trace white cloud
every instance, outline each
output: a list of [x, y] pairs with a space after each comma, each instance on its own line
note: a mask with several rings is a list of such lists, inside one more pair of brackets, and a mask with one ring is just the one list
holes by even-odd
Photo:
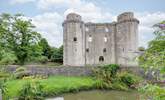
[[33, 17], [32, 19], [32, 23], [36, 26], [36, 30], [41, 33], [42, 36], [47, 39], [49, 43], [51, 46], [55, 46], [60, 47], [58, 46], [62, 45], [62, 37], [63, 39], [62, 35], [63, 37], [62, 30], [62, 25], [63, 17], [59, 14], [56, 12], [52, 12], [54, 13], [46, 13], [39, 15]]
[[[48, 10], [53, 8], [54, 7], [61, 7], [66, 9], [64, 12], [64, 14], [60, 14], [56, 12], [54, 12], [44, 13], [33, 17], [33, 23], [37, 26], [37, 30], [42, 33], [42, 34], [48, 41], [52, 46], [60, 46], [62, 43], [62, 37], [63, 39], [62, 30], [62, 23], [67, 14], [73, 12], [80, 14], [82, 17], [83, 21], [88, 22], [111, 22], [116, 20], [116, 15], [114, 15], [110, 12], [104, 11], [104, 9], [95, 5], [94, 3], [80, 0], [38, 0], [37, 5], [40, 9]], [[148, 12], [135, 12], [135, 17], [140, 20], [139, 31], [139, 46], [143, 46], [147, 47], [147, 42], [151, 40], [153, 38], [153, 34], [152, 34], [154, 30], [153, 30], [152, 26], [156, 23], [161, 22], [159, 21], [165, 20], [165, 12], [156, 12], [152, 13]]]
[[10, 4], [14, 5], [15, 4], [23, 4], [31, 2], [35, 2], [37, 0], [10, 0]]
[[38, 5], [37, 3], [38, 8], [45, 10], [48, 10], [53, 8], [57, 6], [60, 7], [58, 6], [63, 7], [69, 7], [74, 6], [72, 7], [80, 5], [82, 2], [79, 0], [39, 0]]
[[135, 16], [140, 20], [139, 31], [139, 46], [142, 46], [147, 47], [147, 43], [154, 38], [153, 31], [154, 33], [154, 30], [152, 26], [157, 23], [158, 23], [163, 20], [165, 20], [165, 12], [157, 12], [151, 13], [147, 12], [144, 12], [140, 13], [135, 13]]
[[75, 8], [71, 8], [67, 9], [64, 13], [64, 17], [65, 16], [70, 13], [74, 13], [73, 12], [81, 15], [84, 21], [87, 22], [103, 22], [107, 21], [110, 22], [114, 21], [114, 20], [116, 16], [115, 16], [110, 13], [105, 11], [103, 12], [101, 8], [96, 6], [96, 5], [90, 2], [89, 3], [85, 2], [87, 3], [82, 3], [82, 4], [78, 6], [80, 7]]

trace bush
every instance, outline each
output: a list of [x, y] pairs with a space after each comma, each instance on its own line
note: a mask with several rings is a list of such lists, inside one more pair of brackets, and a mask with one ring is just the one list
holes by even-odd
[[95, 77], [100, 80], [100, 81], [99, 85], [100, 83], [100, 88], [108, 88], [106, 89], [111, 88], [111, 86], [113, 78], [117, 77], [116, 76], [117, 71], [119, 70], [119, 66], [115, 64], [111, 64], [109, 65], [101, 66], [98, 68], [93, 70]]
[[5, 72], [0, 72], [0, 78], [4, 78], [3, 79], [10, 77], [10, 74]]
[[11, 52], [6, 53], [8, 52], [4, 52], [2, 55], [1, 59], [0, 60], [0, 64], [5, 65], [9, 64], [13, 64], [17, 61], [17, 57], [15, 56], [16, 55]]
[[99, 78], [111, 81], [112, 77], [115, 77], [118, 70], [119, 70], [119, 66], [115, 64], [111, 64], [109, 65], [101, 66], [98, 68], [93, 70], [93, 72], [97, 79], [98, 78], [101, 79]]
[[119, 81], [115, 81], [114, 83], [113, 81], [112, 88], [112, 89], [119, 90], [128, 90], [128, 86], [124, 83]]
[[142, 97], [142, 99], [153, 100], [165, 100], [165, 87], [161, 87], [157, 85], [150, 84], [146, 84], [146, 85], [139, 88], [138, 91], [139, 91], [144, 94]]
[[25, 67], [18, 67], [15, 72], [14, 75], [16, 79], [21, 79], [26, 76], [30, 76], [30, 74], [26, 69]]
[[52, 48], [52, 50], [51, 61], [54, 62], [62, 63], [63, 61], [63, 46], [62, 46], [58, 48]]
[[48, 58], [45, 56], [41, 56], [38, 60], [39, 62], [44, 64], [48, 62]]
[[140, 79], [141, 78], [129, 72], [125, 71], [120, 73], [119, 72], [118, 76], [121, 82], [122, 82], [128, 86], [131, 87], [135, 87], [136, 84], [139, 83]]
[[42, 92], [43, 86], [38, 83], [34, 82], [27, 82], [20, 91], [20, 96], [19, 94], [18, 100], [44, 100], [43, 95], [43, 90]]

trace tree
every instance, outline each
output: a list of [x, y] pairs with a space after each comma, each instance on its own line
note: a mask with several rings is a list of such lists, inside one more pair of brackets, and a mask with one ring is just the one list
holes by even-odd
[[24, 64], [25, 60], [26, 61], [30, 54], [31, 47], [37, 44], [41, 37], [39, 33], [38, 33], [33, 30], [35, 27], [31, 22], [31, 20], [25, 20], [21, 14], [17, 14], [13, 16], [12, 16], [8, 14], [1, 14], [0, 17], [0, 23], [1, 21], [0, 28], [0, 42], [1, 46], [5, 48], [9, 48], [12, 52], [13, 50], [18, 60], [19, 64]]
[[[154, 77], [159, 81], [164, 80], [165, 70], [165, 21], [163, 21], [159, 23], [154, 25], [154, 26], [156, 29], [155, 33], [154, 31], [155, 38], [151, 41], [150, 40], [148, 48], [145, 50], [144, 54], [139, 57], [140, 64], [144, 69], [145, 67], [146, 71], [150, 71]], [[145, 98], [148, 97], [153, 100], [165, 100], [165, 88], [160, 86], [156, 84], [150, 84], [150, 83], [142, 87], [140, 90], [141, 90], [145, 96]], [[160, 75], [154, 74], [156, 71], [160, 71], [161, 72]]]
[[[165, 31], [163, 27], [162, 28], [162, 24], [164, 22], [164, 24], [165, 26], [165, 21], [163, 21], [163, 22], [161, 22], [161, 24], [159, 23], [153, 26], [157, 29], [156, 30], [154, 33], [155, 37], [155, 39], [153, 39], [153, 40], [149, 42], [149, 46], [148, 47], [145, 51], [145, 53], [141, 56], [140, 57], [140, 65], [147, 69], [155, 69], [159, 70], [164, 69], [165, 65]], [[160, 24], [161, 26], [161, 27], [159, 26]]]
[[51, 57], [51, 53], [52, 55], [51, 48], [48, 43], [46, 39], [44, 38], [42, 38], [39, 43], [39, 44], [42, 48], [43, 53], [42, 54], [42, 55], [47, 57], [49, 60]]
[[53, 52], [51, 57], [51, 61], [62, 63], [63, 61], [63, 44], [61, 47], [57, 48], [53, 48], [53, 51], [51, 52]]

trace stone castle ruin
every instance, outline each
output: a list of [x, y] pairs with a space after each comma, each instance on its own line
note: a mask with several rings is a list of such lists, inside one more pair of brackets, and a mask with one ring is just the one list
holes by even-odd
[[136, 53], [138, 48], [138, 26], [139, 22], [138, 19], [134, 18], [134, 14], [131, 12], [127, 12], [120, 14], [117, 18], [117, 22], [107, 23], [90, 23], [92, 22], [87, 23], [83, 22], [81, 16], [77, 14], [73, 13], [68, 14], [65, 21], [63, 23], [63, 36], [64, 52], [64, 56], [63, 60], [65, 66], [85, 66], [90, 65], [111, 64], [118, 64], [124, 66], [136, 66], [138, 65], [136, 60], [135, 59], [137, 55]]

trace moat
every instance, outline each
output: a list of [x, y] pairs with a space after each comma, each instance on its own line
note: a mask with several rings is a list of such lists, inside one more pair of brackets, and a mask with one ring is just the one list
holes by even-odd
[[67, 94], [63, 96], [61, 96], [54, 98], [46, 99], [49, 100], [139, 100], [140, 96], [140, 94], [136, 91], [128, 91], [130, 92], [122, 91], [118, 91], [114, 90], [108, 91], [92, 90], [94, 91], [85, 91], [77, 93], [71, 94]]

